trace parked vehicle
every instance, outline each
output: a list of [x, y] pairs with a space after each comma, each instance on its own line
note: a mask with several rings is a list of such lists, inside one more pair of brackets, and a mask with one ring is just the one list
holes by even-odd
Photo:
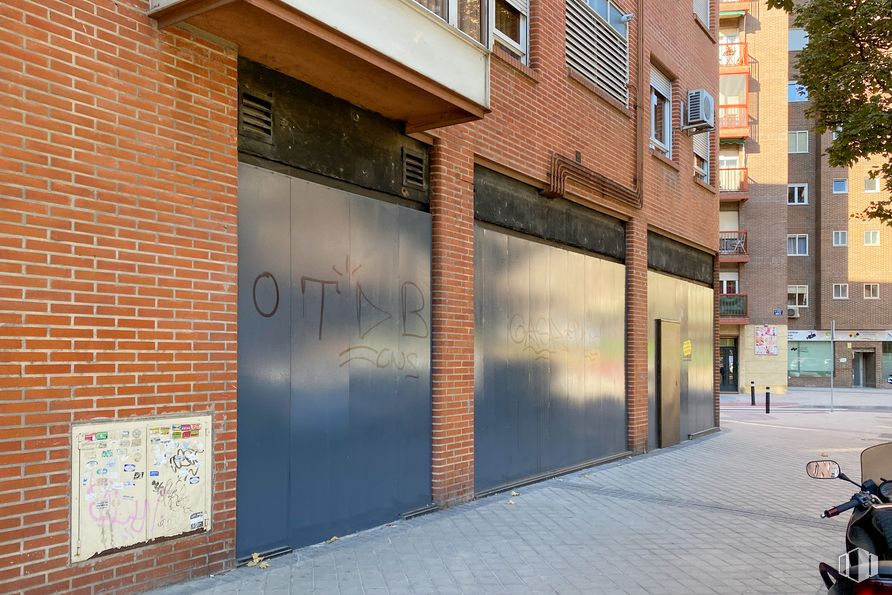
[[821, 562], [819, 571], [830, 595], [869, 595], [892, 594], [892, 442], [868, 448], [861, 453], [861, 483], [854, 482], [842, 472], [838, 463], [832, 460], [815, 460], [807, 464], [807, 474], [814, 479], [839, 479], [851, 482], [859, 488], [849, 501], [827, 509], [822, 513], [821, 518], [831, 518], [849, 510], [854, 510], [847, 526], [844, 552], [840, 557], [840, 563], [833, 565]]

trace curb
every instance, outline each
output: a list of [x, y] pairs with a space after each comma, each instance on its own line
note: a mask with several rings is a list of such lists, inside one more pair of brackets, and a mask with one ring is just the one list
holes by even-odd
[[[851, 411], [892, 411], [892, 405], [854, 405], [842, 404], [834, 404], [833, 410], [838, 411], [844, 410]], [[771, 407], [772, 411], [779, 410], [795, 411], [808, 410], [830, 410], [830, 405], [824, 405], [796, 404], [794, 405], [777, 405], [773, 403]], [[731, 403], [721, 404], [720, 409], [724, 409], [740, 411], [751, 410], [764, 412], [764, 402], [753, 407], [748, 403]]]

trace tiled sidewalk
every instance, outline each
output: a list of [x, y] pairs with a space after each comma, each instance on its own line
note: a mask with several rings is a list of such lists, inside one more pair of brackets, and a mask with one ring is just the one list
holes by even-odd
[[498, 495], [408, 521], [402, 521], [272, 560], [270, 569], [241, 568], [226, 574], [170, 587], [158, 593], [357, 593], [651, 593], [655, 594], [738, 593], [817, 593], [820, 582], [816, 569], [819, 560], [833, 560], [842, 550], [845, 519], [820, 520], [820, 510], [848, 499], [852, 491], [844, 482], [810, 480], [804, 474], [805, 462], [826, 453], [837, 459], [850, 474], [857, 477], [859, 449], [892, 437], [892, 413], [784, 413], [778, 416], [736, 411], [723, 415], [724, 431], [680, 446], [577, 473], [518, 490], [519, 496]]

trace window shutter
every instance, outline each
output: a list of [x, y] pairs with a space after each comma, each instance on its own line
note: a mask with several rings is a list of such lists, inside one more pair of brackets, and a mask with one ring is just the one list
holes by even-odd
[[710, 0], [693, 0], [693, 11], [705, 25], [710, 26]]
[[511, 5], [524, 15], [529, 17], [529, 0], [504, 0]]
[[693, 152], [705, 160], [709, 162], [710, 152], [710, 132], [705, 132], [693, 135]]
[[672, 99], [672, 82], [662, 72], [655, 67], [651, 65], [651, 86], [666, 98], [670, 100]]
[[628, 103], [628, 41], [589, 6], [580, 0], [566, 0], [566, 57], [568, 65], [624, 105]]

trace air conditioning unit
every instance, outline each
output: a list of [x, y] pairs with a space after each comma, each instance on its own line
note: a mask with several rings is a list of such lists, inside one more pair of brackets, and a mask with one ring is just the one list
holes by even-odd
[[700, 89], [688, 91], [688, 108], [685, 115], [685, 125], [682, 129], [694, 132], [703, 132], [715, 129], [715, 100], [706, 90]]
[[787, 309], [787, 317], [790, 318], [799, 318], [800, 316], [799, 308], [796, 306], [789, 306]]

